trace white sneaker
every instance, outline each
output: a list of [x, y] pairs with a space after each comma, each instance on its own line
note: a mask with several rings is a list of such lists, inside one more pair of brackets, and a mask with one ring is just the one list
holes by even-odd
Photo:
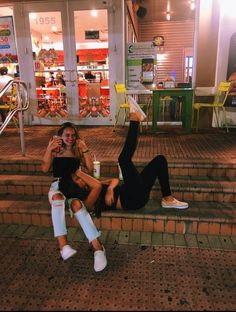
[[188, 203], [179, 201], [176, 199], [174, 197], [172, 201], [167, 201], [164, 199], [163, 198], [161, 204], [162, 208], [166, 208], [183, 209], [187, 209], [189, 207]]
[[97, 272], [101, 271], [107, 266], [107, 262], [105, 249], [103, 246], [103, 250], [99, 250], [94, 252], [94, 270]]
[[68, 259], [73, 256], [73, 255], [77, 253], [78, 252], [69, 245], [65, 245], [60, 252], [62, 257], [64, 261]]
[[143, 121], [146, 117], [146, 115], [132, 96], [128, 95], [128, 100], [130, 107], [130, 112], [133, 113], [139, 113], [140, 117], [140, 121]]

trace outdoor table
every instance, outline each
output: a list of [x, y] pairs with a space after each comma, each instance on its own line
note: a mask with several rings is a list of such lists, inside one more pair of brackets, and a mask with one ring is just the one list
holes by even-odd
[[169, 89], [160, 89], [152, 90], [153, 94], [152, 107], [153, 111], [152, 118], [152, 128], [153, 132], [157, 132], [157, 125], [159, 110], [160, 101], [160, 97], [168, 96], [172, 97], [176, 96], [177, 97], [183, 97], [182, 122], [182, 126], [187, 132], [191, 132], [192, 110], [193, 93], [193, 89], [191, 88], [171, 88]]

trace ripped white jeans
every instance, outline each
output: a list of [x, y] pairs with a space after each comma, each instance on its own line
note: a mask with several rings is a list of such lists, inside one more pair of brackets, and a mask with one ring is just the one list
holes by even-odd
[[[51, 205], [51, 211], [54, 234], [55, 237], [67, 235], [66, 221], [65, 214], [65, 210], [66, 204], [65, 206], [66, 199], [63, 193], [59, 189], [59, 179], [52, 183], [50, 188], [48, 194], [49, 201]], [[100, 236], [101, 232], [97, 230], [90, 215], [87, 211], [82, 200], [81, 202], [82, 208], [74, 214], [84, 232], [85, 235], [90, 242]], [[62, 199], [53, 200], [52, 198], [54, 194], [58, 194], [62, 195]], [[68, 199], [71, 217], [73, 214], [71, 207], [72, 199]]]

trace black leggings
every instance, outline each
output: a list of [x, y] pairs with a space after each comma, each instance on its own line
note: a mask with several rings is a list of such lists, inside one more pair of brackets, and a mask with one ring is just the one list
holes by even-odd
[[118, 159], [120, 167], [122, 172], [124, 183], [121, 187], [121, 191], [120, 196], [121, 200], [122, 208], [128, 210], [133, 210], [138, 209], [142, 207], [148, 202], [151, 190], [157, 178], [158, 178], [160, 184], [162, 195], [163, 197], [171, 195], [171, 192], [169, 182], [168, 166], [166, 158], [162, 155], [158, 155], [147, 164], [144, 168], [140, 174], [132, 161], [132, 158], [137, 146], [137, 138], [139, 126], [139, 121], [130, 121], [129, 129], [125, 143], [122, 151]]

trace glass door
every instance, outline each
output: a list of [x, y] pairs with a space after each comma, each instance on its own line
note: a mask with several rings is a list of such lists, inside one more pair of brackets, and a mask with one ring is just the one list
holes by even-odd
[[71, 29], [71, 45], [76, 54], [76, 62], [75, 66], [76, 70], [77, 86], [77, 92], [76, 96], [77, 100], [79, 118], [81, 123], [95, 125], [104, 124], [111, 124], [110, 96], [109, 77], [109, 66], [108, 43], [109, 39], [108, 34], [108, 16], [107, 1], [87, 1], [68, 1], [69, 14], [69, 18]]
[[108, 34], [107, 9], [103, 1], [85, 1], [77, 1], [38, 3], [32, 3], [24, 5], [26, 19], [25, 23], [27, 26], [30, 39], [29, 54], [29, 63], [32, 59], [33, 66], [28, 78], [31, 83], [31, 94], [35, 106], [33, 120], [33, 124], [56, 124], [61, 123], [63, 119], [81, 124], [90, 125], [105, 124], [111, 122], [110, 111], [108, 53]]
[[75, 10], [74, 15], [75, 35], [76, 47], [78, 83], [79, 115], [82, 118], [88, 118], [92, 119], [97, 118], [109, 117], [110, 113], [109, 82], [108, 53], [108, 34], [107, 13], [106, 9], [97, 10], [93, 9], [94, 10]]
[[69, 113], [68, 108], [68, 103], [66, 94], [67, 90], [65, 79], [64, 46], [62, 38], [62, 31], [61, 12], [55, 11], [50, 11], [44, 12], [38, 11], [29, 13], [29, 18], [31, 38], [33, 60], [34, 80], [36, 89], [37, 115], [38, 117], [55, 119], [63, 117], [68, 118]]

